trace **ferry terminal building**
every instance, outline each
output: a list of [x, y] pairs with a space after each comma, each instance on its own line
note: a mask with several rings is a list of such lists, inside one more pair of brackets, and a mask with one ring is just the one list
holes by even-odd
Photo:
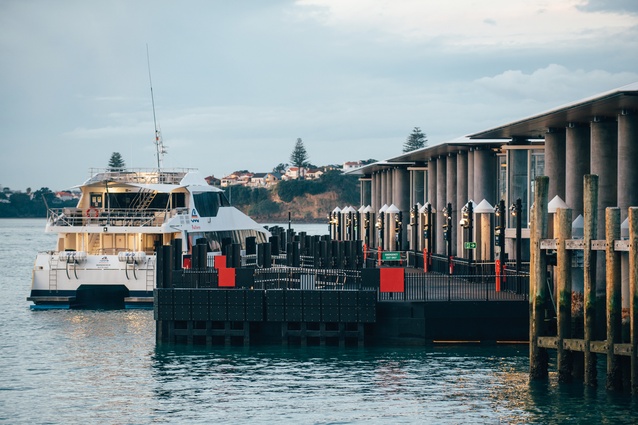
[[[628, 206], [638, 206], [638, 82], [465, 137], [410, 152], [362, 167], [349, 173], [360, 175], [362, 212], [369, 212], [369, 222], [362, 226], [363, 240], [372, 248], [423, 253], [425, 249], [435, 256], [491, 261], [496, 258], [529, 261], [529, 220], [534, 191], [534, 178], [543, 175], [549, 176], [550, 213], [558, 207], [569, 207], [573, 210], [575, 238], [578, 232], [578, 216], [583, 213], [583, 175], [594, 174], [599, 176], [598, 216], [604, 223], [605, 207], [620, 207], [621, 221], [626, 219]], [[472, 229], [463, 228], [460, 222], [470, 203], [472, 208]], [[516, 218], [509, 213], [520, 199], [520, 231], [517, 239]], [[604, 225], [599, 225], [597, 239], [604, 239]], [[494, 235], [499, 233], [499, 222], [503, 224], [502, 241]], [[499, 211], [498, 205], [505, 205], [506, 211]]]

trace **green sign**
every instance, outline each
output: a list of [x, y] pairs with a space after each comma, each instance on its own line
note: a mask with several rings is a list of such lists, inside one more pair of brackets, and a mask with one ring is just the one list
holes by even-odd
[[465, 242], [464, 245], [465, 249], [476, 249], [477, 245], [476, 242]]
[[385, 251], [387, 252], [382, 252], [382, 260], [385, 261], [397, 261], [401, 260], [401, 256], [400, 252], [390, 251]]

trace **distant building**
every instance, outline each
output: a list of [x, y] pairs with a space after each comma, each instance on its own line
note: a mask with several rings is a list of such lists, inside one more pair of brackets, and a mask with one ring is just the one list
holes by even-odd
[[78, 199], [76, 195], [69, 191], [60, 191], [55, 193], [56, 197], [57, 198], [61, 201], [70, 201], [74, 199]]
[[312, 179], [310, 180], [319, 179], [324, 173], [324, 171], [320, 169], [310, 169], [305, 173], [306, 179]]
[[284, 180], [293, 180], [297, 179], [301, 177], [302, 179], [305, 175], [306, 171], [306, 169], [302, 167], [299, 167], [291, 166], [286, 169], [284, 176]]
[[205, 179], [209, 185], [216, 186], [220, 186], [221, 184], [221, 180], [212, 175], [210, 176], [205, 177]]
[[220, 184], [222, 187], [226, 187], [239, 184], [243, 185], [247, 185], [250, 181], [253, 175], [254, 174], [244, 171], [238, 171], [222, 178], [221, 177]]
[[360, 161], [353, 161], [345, 162], [343, 165], [343, 170], [344, 172], [358, 168], [364, 165], [362, 161], [358, 160]]

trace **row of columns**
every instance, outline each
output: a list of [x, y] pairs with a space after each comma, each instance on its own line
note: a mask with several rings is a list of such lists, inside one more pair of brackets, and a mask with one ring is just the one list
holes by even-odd
[[[569, 123], [563, 128], [549, 128], [545, 137], [545, 173], [549, 178], [548, 199], [560, 196], [573, 211], [574, 217], [583, 213], [583, 175], [594, 174], [599, 176], [599, 186], [598, 207], [599, 217], [604, 215], [604, 208], [617, 205], [622, 211], [621, 221], [627, 217], [627, 208], [633, 205], [638, 205], [638, 191], [632, 189], [638, 186], [638, 116], [636, 112], [623, 111], [616, 117], [593, 117], [589, 123]], [[603, 237], [601, 228], [597, 237]]]
[[[430, 203], [436, 212], [434, 216], [436, 254], [446, 255], [446, 245], [444, 241], [442, 228], [445, 220], [442, 211], [449, 202], [453, 208], [452, 214], [455, 228], [452, 244], [452, 255], [458, 255], [461, 244], [461, 232], [457, 231], [460, 209], [471, 199], [479, 201], [484, 199], [493, 204], [497, 201], [496, 157], [490, 148], [474, 148], [431, 158], [427, 161], [427, 186], [424, 191], [424, 200], [413, 200], [414, 203]], [[373, 173], [369, 179], [361, 179], [361, 197], [362, 205], [370, 204], [372, 209], [376, 214], [385, 205], [395, 205], [402, 213], [404, 217], [409, 217], [411, 205], [410, 200], [410, 174], [406, 168], [391, 167]], [[408, 233], [412, 232], [404, 225], [402, 239], [405, 245], [402, 249], [407, 249]], [[378, 241], [370, 241], [374, 247]]]
[[[372, 211], [378, 214], [383, 206], [388, 206], [395, 205], [404, 217], [408, 217], [410, 209], [410, 175], [407, 169], [399, 167], [389, 167], [389, 168], [373, 173], [370, 180], [362, 182], [361, 200], [363, 205], [371, 205]], [[407, 233], [406, 226], [403, 226], [401, 238], [404, 244], [401, 248], [402, 250], [407, 249]], [[382, 249], [394, 249], [392, 238], [386, 237]], [[370, 241], [373, 246], [378, 246], [379, 240]], [[370, 189], [365, 188], [367, 185]]]
[[[497, 187], [496, 174], [496, 158], [494, 153], [489, 149], [474, 148], [469, 150], [431, 158], [428, 162], [428, 188], [425, 201], [430, 203], [436, 210], [436, 229], [442, 229], [445, 220], [445, 216], [441, 213], [448, 203], [452, 203], [452, 214], [454, 226], [458, 231], [459, 214], [462, 207], [471, 199], [479, 201], [485, 199], [493, 205], [496, 200]], [[436, 254], [445, 254], [445, 244], [442, 231], [436, 231]], [[460, 250], [461, 232], [455, 231], [451, 242], [453, 255], [458, 255]]]
[[[596, 210], [598, 221], [604, 219], [606, 207], [619, 207], [621, 212], [621, 221], [626, 220], [629, 207], [638, 205], [638, 118], [636, 111], [621, 111], [616, 117], [593, 116], [588, 123], [572, 122], [561, 128], [556, 127], [548, 129], [545, 139], [545, 173], [549, 178], [548, 195], [551, 199], [555, 196], [561, 197], [572, 211], [574, 217], [583, 214], [583, 176], [588, 174], [597, 175], [599, 189], [596, 204]], [[596, 292], [598, 297], [603, 297], [605, 290], [604, 280], [606, 267], [603, 256], [598, 256], [596, 262]], [[624, 291], [628, 290], [628, 261], [622, 258], [622, 278]], [[593, 235], [595, 239], [605, 239], [605, 226], [598, 226]], [[623, 297], [623, 305], [628, 306], [627, 299]]]

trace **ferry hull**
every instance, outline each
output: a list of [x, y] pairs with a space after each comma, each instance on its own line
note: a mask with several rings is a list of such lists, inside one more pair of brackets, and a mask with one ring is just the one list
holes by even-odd
[[88, 256], [79, 263], [59, 260], [59, 254], [42, 253], [37, 255], [34, 269], [32, 290], [27, 300], [33, 302], [32, 309], [105, 308], [140, 308], [151, 309], [153, 305], [153, 289], [155, 282], [155, 255], [146, 256], [141, 262], [119, 261], [118, 256], [104, 255]]

